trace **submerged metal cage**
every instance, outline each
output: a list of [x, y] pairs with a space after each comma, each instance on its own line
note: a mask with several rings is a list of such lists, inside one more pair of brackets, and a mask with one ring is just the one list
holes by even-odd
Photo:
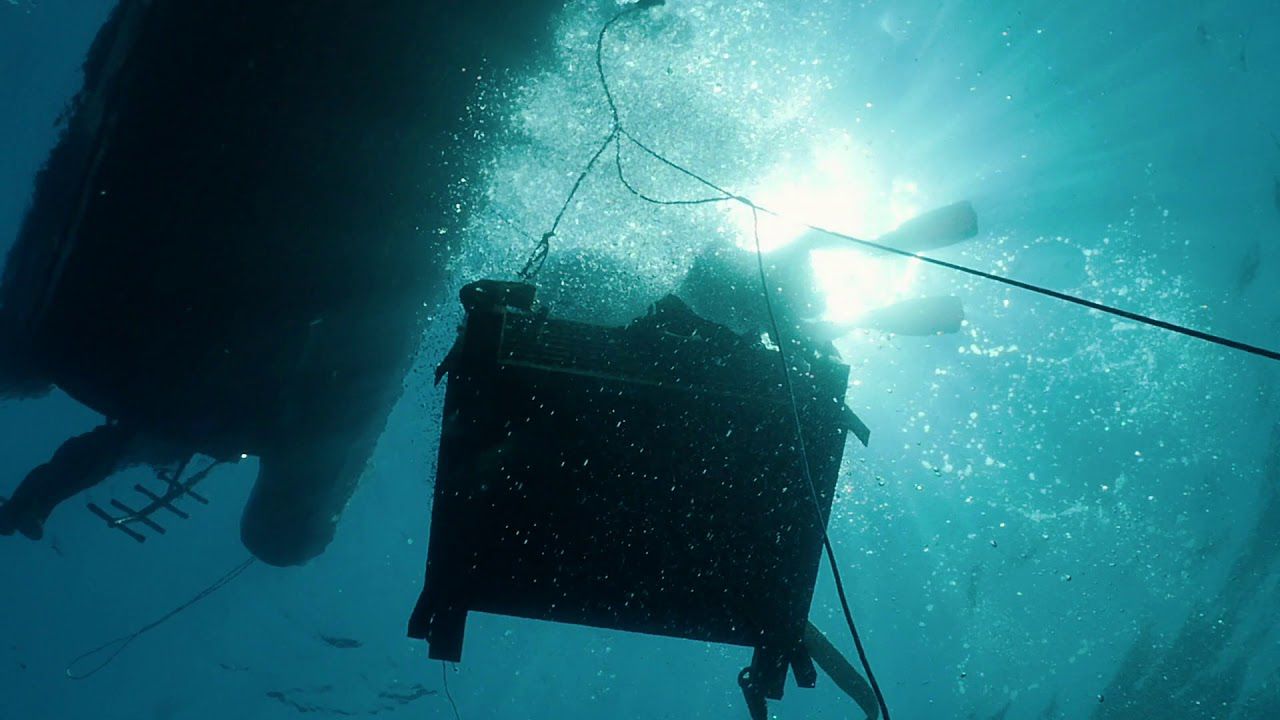
[[806, 483], [777, 351], [698, 317], [674, 296], [658, 301], [648, 315], [624, 327], [603, 327], [556, 319], [532, 310], [533, 286], [485, 281], [464, 288], [465, 324], [440, 373], [448, 376], [424, 588], [410, 623], [410, 636], [428, 640], [431, 658], [460, 661], [466, 615], [475, 611], [754, 647], [753, 673], [769, 697], [780, 697], [788, 665], [806, 680], [813, 673], [802, 643], [833, 492], [849, 430], [865, 439], [865, 430], [844, 405], [849, 367], [822, 355], [795, 359], [794, 386], [818, 503]]

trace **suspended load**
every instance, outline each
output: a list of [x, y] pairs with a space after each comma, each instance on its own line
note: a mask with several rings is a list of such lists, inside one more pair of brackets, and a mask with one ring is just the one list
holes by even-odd
[[867, 429], [844, 404], [849, 368], [830, 356], [812, 353], [792, 358], [794, 391], [817, 498], [806, 481], [777, 349], [704, 320], [671, 295], [625, 327], [605, 327], [557, 319], [535, 308], [533, 285], [482, 280], [461, 291], [466, 323], [438, 374], [448, 376], [424, 588], [410, 622], [410, 636], [428, 640], [432, 659], [460, 661], [467, 614], [475, 611], [751, 647], [755, 650], [749, 674], [767, 697], [780, 698], [788, 666], [804, 686], [813, 686], [814, 672], [803, 642], [827, 520], [848, 432], [867, 440]]

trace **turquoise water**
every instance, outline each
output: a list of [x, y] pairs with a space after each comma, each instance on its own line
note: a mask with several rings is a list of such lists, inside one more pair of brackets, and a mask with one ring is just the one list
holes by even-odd
[[[958, 294], [968, 317], [961, 334], [921, 339], [854, 331], [836, 344], [855, 372], [848, 401], [874, 431], [870, 448], [849, 444], [830, 529], [864, 640], [895, 718], [1266, 718], [1280, 716], [1280, 638], [1273, 626], [1280, 587], [1280, 365], [939, 270], [837, 250], [815, 258], [832, 321], [917, 295]], [[1269, 3], [788, 2], [750, 4], [672, 0], [668, 7], [618, 25], [605, 44], [605, 63], [623, 122], [636, 137], [721, 184], [806, 221], [871, 238], [928, 208], [970, 199], [979, 213], [980, 237], [938, 256], [1268, 347], [1280, 346], [1280, 83], [1280, 9]], [[68, 660], [179, 605], [242, 558], [237, 519], [256, 469], [252, 460], [223, 471], [205, 488], [213, 504], [141, 547], [109, 534], [75, 501], [53, 516], [45, 543], [1, 541], [0, 718], [294, 718], [301, 709], [366, 715], [386, 704], [378, 693], [420, 685], [441, 691], [442, 670], [403, 629], [421, 582], [441, 395], [428, 374], [449, 344], [459, 312], [447, 302], [426, 334], [420, 361], [329, 552], [301, 569], [253, 568], [229, 587], [140, 639], [103, 672], [77, 683], [62, 675]], [[748, 650], [477, 615], [471, 620], [463, 663], [445, 671], [461, 718], [746, 718], [734, 677]], [[594, 68], [595, 36], [616, 5], [572, 2], [557, 21], [553, 57], [537, 73], [494, 78], [470, 108], [501, 131], [459, 142], [469, 164], [454, 180], [465, 221], [450, 283], [516, 270], [611, 123]], [[750, 247], [750, 214], [732, 207], [654, 208], [627, 194], [606, 163], [589, 176], [566, 215], [546, 269], [548, 284], [583, 282], [568, 259], [585, 253], [626, 268], [604, 290], [563, 305], [588, 320], [625, 318], [677, 283], [697, 250], [712, 237]], [[43, 2], [0, 5], [0, 184], [0, 238], [15, 237], [36, 171], [55, 139], [54, 120], [78, 84], [78, 65], [110, 3]], [[58, 394], [37, 401], [0, 403], [0, 492], [5, 494], [67, 436], [99, 422], [91, 412]], [[780, 718], [857, 716], [851, 703], [823, 680], [815, 690], [794, 689], [770, 709]], [[632, 181], [661, 198], [698, 196], [702, 189], [632, 150], [623, 158]], [[810, 617], [848, 652], [847, 632], [824, 569]], [[454, 717], [443, 691], [384, 713], [391, 717]], [[100, 503], [146, 477], [134, 470], [89, 493]], [[769, 221], [761, 228], [767, 249], [795, 238], [794, 224]], [[332, 648], [319, 635], [358, 639], [360, 648]]]

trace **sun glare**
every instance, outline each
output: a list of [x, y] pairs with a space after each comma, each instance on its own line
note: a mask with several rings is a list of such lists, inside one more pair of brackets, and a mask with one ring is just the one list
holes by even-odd
[[[814, 146], [805, 162], [776, 168], [760, 184], [751, 198], [780, 215], [759, 214], [760, 244], [765, 253], [784, 247], [809, 232], [808, 224], [872, 240], [919, 213], [920, 189], [912, 180], [891, 177], [876, 167], [869, 155], [848, 133], [839, 133]], [[917, 262], [875, 257], [856, 247], [840, 248], [836, 240], [832, 247], [814, 251], [811, 256], [819, 286], [827, 298], [827, 320], [838, 323], [853, 321], [869, 310], [908, 298], [919, 269]], [[751, 213], [740, 207], [733, 210], [739, 229], [739, 245], [745, 249], [755, 250]]]

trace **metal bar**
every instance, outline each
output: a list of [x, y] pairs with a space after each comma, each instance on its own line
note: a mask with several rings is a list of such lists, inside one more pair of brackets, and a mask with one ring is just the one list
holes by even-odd
[[145, 515], [125, 505], [114, 498], [111, 502], [112, 506], [124, 513], [125, 517], [116, 521], [121, 526], [127, 522], [140, 522], [159, 534], [165, 534], [165, 529]]
[[99, 506], [93, 503], [89, 503], [88, 508], [91, 512], [106, 522], [108, 527], [119, 530], [139, 543], [145, 542], [146, 538], [142, 535], [125, 526], [116, 518], [111, 516]]
[[117, 524], [116, 519], [108, 514], [99, 506], [94, 503], [89, 503], [87, 507], [94, 514], [104, 520], [109, 527], [115, 527]]
[[190, 519], [190, 515], [173, 505], [172, 502], [173, 498], [168, 493], [163, 497], [159, 496], [140, 484], [135, 484], [135, 490], [150, 499], [155, 507], [165, 509], [185, 520]]

